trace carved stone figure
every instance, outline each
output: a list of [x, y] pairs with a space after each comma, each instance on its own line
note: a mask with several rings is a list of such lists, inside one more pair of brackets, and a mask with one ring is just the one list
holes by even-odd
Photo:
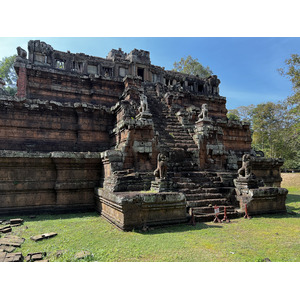
[[210, 94], [214, 94], [218, 95], [219, 93], [219, 87], [218, 87], [221, 81], [217, 78], [217, 75], [211, 75], [213, 76], [209, 76], [206, 81], [205, 86], [206, 93]]
[[244, 154], [242, 158], [242, 166], [238, 171], [238, 173], [239, 177], [243, 177], [247, 179], [251, 177], [252, 175], [251, 159], [251, 155], [249, 154]]
[[19, 57], [20, 56], [22, 58], [26, 59], [27, 56], [27, 52], [23, 49], [21, 47], [17, 47], [17, 52]]
[[146, 96], [143, 94], [141, 94], [140, 97], [140, 107], [139, 109], [141, 113], [143, 112], [147, 112], [149, 111], [148, 106], [147, 96]]
[[198, 116], [198, 120], [202, 120], [203, 119], [208, 118], [208, 111], [207, 104], [202, 104], [202, 108], [200, 114]]
[[167, 159], [165, 155], [161, 153], [159, 153], [157, 159], [157, 167], [154, 172], [154, 176], [159, 178], [162, 179], [166, 179], [167, 175]]

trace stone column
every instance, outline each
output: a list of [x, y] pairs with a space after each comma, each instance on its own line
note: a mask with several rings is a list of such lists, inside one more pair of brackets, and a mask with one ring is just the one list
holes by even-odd
[[24, 98], [27, 96], [27, 71], [25, 65], [24, 66], [20, 66], [18, 74], [17, 89], [18, 89], [17, 93], [17, 97]]

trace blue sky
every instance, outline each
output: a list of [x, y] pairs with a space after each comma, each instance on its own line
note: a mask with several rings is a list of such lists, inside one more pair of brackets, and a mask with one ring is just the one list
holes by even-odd
[[271, 37], [267, 38], [261, 37], [256, 38], [252, 37], [202, 37], [182, 37], [159, 37], [155, 38], [149, 37], [140, 38], [136, 37], [129, 38], [123, 37], [119, 38], [115, 37], [110, 38], [106, 37], [101, 38], [95, 37], [74, 38], [30, 37], [14, 38], [0, 38], [0, 58], [11, 55], [16, 53], [16, 47], [20, 46], [27, 50], [28, 39], [39, 39], [52, 45], [54, 49], [64, 51], [69, 50], [74, 53], [82, 52], [94, 56], [105, 57], [112, 48], [122, 48], [126, 53], [135, 48], [149, 51], [152, 64], [165, 67], [167, 69], [172, 69], [174, 61], [179, 61], [181, 57], [191, 56], [198, 59], [204, 66], [209, 66], [221, 80], [220, 95], [227, 97], [227, 108], [231, 109], [243, 105], [256, 104], [268, 101], [276, 102], [284, 99], [292, 93], [290, 81], [278, 73], [277, 69], [284, 66], [284, 62], [291, 54], [300, 52], [300, 37]]

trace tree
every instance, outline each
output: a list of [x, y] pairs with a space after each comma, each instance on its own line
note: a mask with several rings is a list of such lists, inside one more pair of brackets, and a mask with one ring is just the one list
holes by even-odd
[[189, 55], [186, 59], [182, 58], [179, 62], [174, 62], [173, 67], [174, 65], [173, 71], [179, 72], [191, 75], [197, 75], [200, 77], [204, 78], [208, 77], [213, 74], [212, 70], [208, 67], [209, 66], [205, 67], [200, 63], [199, 63], [197, 58], [195, 59], [194, 59]]
[[13, 66], [16, 55], [8, 57], [4, 57], [0, 62], [0, 78], [1, 78], [5, 81], [6, 85], [5, 89], [10, 95], [14, 95], [16, 93], [17, 89], [16, 85], [17, 83], [17, 75], [15, 71]]
[[234, 110], [229, 110], [227, 114], [227, 118], [232, 121], [240, 121], [240, 117], [239, 117], [237, 109], [232, 109]]
[[295, 105], [295, 109], [296, 107], [299, 113], [300, 103], [300, 56], [297, 54], [292, 54], [290, 59], [285, 60], [286, 66], [286, 68], [281, 68], [279, 69], [279, 73], [283, 76], [284, 76], [288, 77], [292, 84], [292, 86], [294, 93], [293, 95], [287, 98], [287, 102], [291, 105]]
[[249, 122], [251, 123], [252, 119], [252, 112], [255, 107], [252, 103], [251, 105], [247, 106], [242, 106], [235, 108], [237, 109], [228, 110], [228, 115], [226, 116], [235, 115], [236, 115], [240, 121]]
[[286, 162], [295, 168], [300, 168], [300, 56], [297, 54], [292, 54], [290, 58], [285, 61], [286, 67], [279, 69], [280, 74], [288, 78], [291, 82], [294, 93], [286, 99], [283, 103], [285, 107], [286, 113], [285, 118], [287, 121], [287, 125], [285, 131], [285, 137], [289, 136], [288, 147], [286, 147], [293, 150], [293, 157]]

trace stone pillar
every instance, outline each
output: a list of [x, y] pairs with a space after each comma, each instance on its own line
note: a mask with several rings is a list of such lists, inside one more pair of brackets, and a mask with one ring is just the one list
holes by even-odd
[[18, 76], [17, 87], [17, 97], [24, 98], [27, 96], [27, 71], [25, 65], [24, 66], [19, 68]]

